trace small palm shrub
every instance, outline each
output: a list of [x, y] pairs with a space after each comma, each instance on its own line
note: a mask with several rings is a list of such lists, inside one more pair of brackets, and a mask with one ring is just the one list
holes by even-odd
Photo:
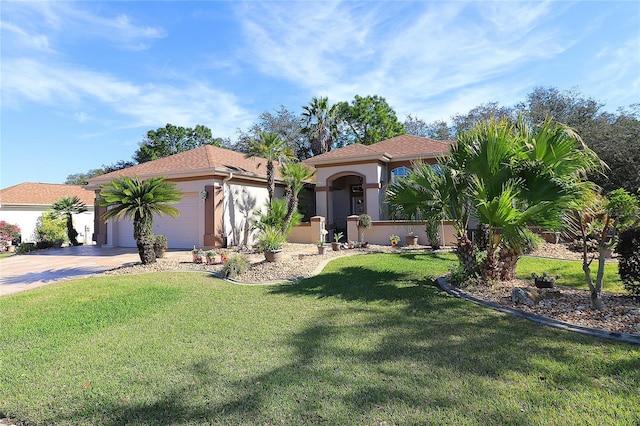
[[620, 234], [616, 249], [616, 251], [619, 255], [618, 269], [621, 280], [625, 289], [635, 295], [640, 295], [640, 227], [626, 229]]
[[225, 278], [234, 278], [244, 273], [248, 270], [249, 266], [249, 262], [246, 256], [240, 254], [232, 256], [224, 263], [221, 271], [221, 275]]
[[162, 258], [164, 255], [168, 246], [168, 241], [166, 235], [159, 234], [154, 236], [154, 250], [157, 258]]

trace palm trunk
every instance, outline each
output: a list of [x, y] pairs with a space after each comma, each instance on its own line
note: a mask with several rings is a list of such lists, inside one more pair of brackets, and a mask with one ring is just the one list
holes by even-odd
[[471, 276], [475, 271], [476, 267], [476, 263], [473, 244], [466, 236], [462, 237], [458, 235], [456, 250], [456, 254], [460, 263], [464, 267], [466, 275]]
[[504, 281], [508, 281], [514, 279], [516, 270], [517, 263], [520, 257], [518, 253], [513, 251], [507, 251], [503, 253], [501, 252], [499, 257], [500, 271], [500, 279]]
[[272, 161], [268, 161], [267, 164], [266, 168], [267, 172], [267, 186], [269, 201], [269, 206], [271, 206], [275, 190], [275, 185], [274, 166]]
[[69, 240], [71, 245], [76, 246], [78, 245], [77, 237], [78, 233], [75, 230], [73, 226], [73, 221], [72, 216], [71, 214], [67, 214], [66, 221], [67, 232]]
[[287, 201], [287, 211], [284, 218], [283, 222], [283, 226], [282, 233], [287, 234], [289, 229], [292, 218], [294, 214], [297, 210], [298, 203], [298, 199], [289, 188], [286, 195]]
[[152, 231], [152, 219], [146, 215], [141, 217], [136, 214], [134, 221], [134, 236], [142, 264], [149, 264], [157, 262], [154, 248], [154, 239]]
[[489, 230], [489, 239], [486, 252], [486, 257], [483, 264], [482, 273], [482, 277], [485, 281], [489, 281], [498, 280], [500, 277], [500, 268], [496, 254], [497, 247], [499, 246], [499, 235], [496, 239], [494, 236], [494, 231], [491, 227]]

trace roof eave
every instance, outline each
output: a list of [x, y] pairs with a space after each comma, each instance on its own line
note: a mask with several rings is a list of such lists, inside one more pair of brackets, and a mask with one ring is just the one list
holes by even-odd
[[388, 153], [384, 152], [385, 153], [365, 154], [358, 154], [341, 157], [338, 158], [320, 159], [314, 161], [313, 157], [305, 160], [305, 164], [309, 164], [315, 166], [321, 165], [325, 166], [330, 165], [338, 165], [344, 163], [356, 161], [381, 161], [387, 163], [391, 161], [392, 157]]

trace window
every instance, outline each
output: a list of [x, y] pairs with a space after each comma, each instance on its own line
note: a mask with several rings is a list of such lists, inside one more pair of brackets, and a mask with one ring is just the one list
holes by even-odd
[[399, 178], [403, 178], [407, 176], [408, 176], [411, 171], [410, 169], [404, 166], [396, 168], [391, 171], [391, 181], [392, 183], [398, 179]]

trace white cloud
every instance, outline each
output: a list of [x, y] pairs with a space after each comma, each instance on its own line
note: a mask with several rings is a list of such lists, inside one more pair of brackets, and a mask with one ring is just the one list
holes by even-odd
[[[288, 2], [279, 8], [277, 4], [269, 3], [268, 8], [253, 4], [242, 11], [242, 19], [253, 58], [263, 73], [290, 81], [314, 94], [325, 93], [334, 101], [351, 100], [355, 94], [377, 94], [385, 97], [399, 114], [429, 99], [458, 90], [466, 93], [465, 99], [478, 98], [488, 92], [482, 87], [491, 87], [499, 92], [511, 92], [510, 87], [521, 87], [530, 77], [521, 75], [517, 81], [510, 74], [529, 63], [536, 65], [563, 52], [575, 42], [547, 23], [565, 8], [550, 7], [549, 3], [428, 2], [338, 3], [313, 3], [313, 13], [309, 13], [309, 3]], [[495, 91], [481, 101], [496, 100]]]
[[594, 68], [587, 77], [588, 92], [597, 99], [604, 101], [617, 107], [622, 106], [628, 106], [633, 103], [637, 103], [640, 98], [640, 37], [636, 37], [619, 46], [611, 46], [599, 51], [594, 64]]
[[90, 10], [91, 2], [84, 3], [62, 1], [58, 2], [41, 2], [3, 2], [2, 29], [10, 32], [26, 46], [30, 45], [41, 49], [44, 42], [48, 48], [60, 38], [75, 39], [95, 38], [105, 40], [117, 47], [126, 49], [137, 50], [146, 49], [152, 40], [165, 37], [166, 33], [161, 27], [142, 24], [130, 16], [119, 14], [108, 17], [97, 14]]
[[[232, 136], [239, 125], [247, 125], [250, 121], [250, 115], [240, 106], [234, 95], [215, 89], [203, 82], [185, 82], [182, 86], [150, 84], [140, 85], [119, 79], [112, 75], [75, 67], [71, 65], [50, 62], [45, 63], [32, 59], [9, 59], [2, 62], [3, 83], [2, 100], [4, 105], [18, 107], [22, 102], [27, 101], [54, 106], [58, 110], [78, 109], [85, 105], [97, 105], [130, 118], [119, 127], [161, 126], [169, 122], [178, 125], [191, 126], [203, 124], [211, 128], [219, 136]], [[80, 115], [75, 119], [86, 119], [86, 116]]]

